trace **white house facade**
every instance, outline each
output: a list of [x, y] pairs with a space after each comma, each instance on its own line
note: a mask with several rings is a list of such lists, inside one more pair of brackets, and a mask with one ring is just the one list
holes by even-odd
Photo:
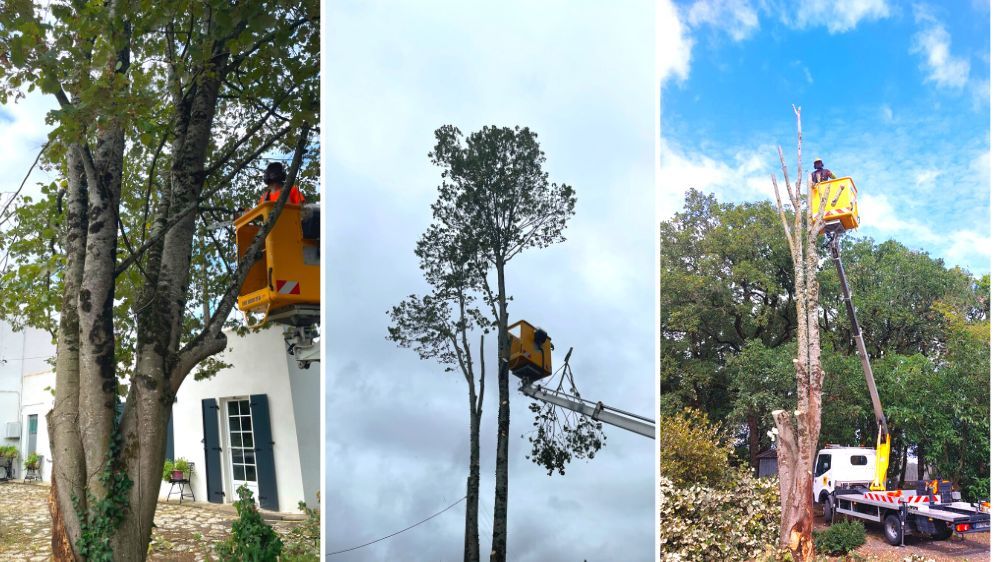
[[[315, 508], [320, 487], [321, 400], [320, 366], [302, 370], [293, 357], [287, 355], [281, 328], [273, 327], [241, 337], [227, 330], [228, 348], [216, 357], [230, 366], [207, 380], [194, 380], [193, 374], [184, 382], [173, 404], [167, 440], [167, 458], [185, 458], [194, 464], [189, 490], [199, 502], [233, 503], [238, 486], [246, 483], [262, 508], [289, 513], [297, 513], [300, 500]], [[47, 360], [56, 354], [49, 334], [35, 330], [17, 332], [0, 322], [0, 443], [17, 447], [21, 457], [15, 461], [15, 478], [24, 478], [24, 459], [33, 451], [42, 457], [40, 478], [51, 482], [52, 461], [45, 416], [53, 408], [55, 375]], [[161, 497], [166, 498], [171, 485], [162, 483]]]
[[42, 458], [40, 477], [47, 481], [51, 473], [51, 459], [45, 415], [51, 408], [53, 399], [51, 388], [55, 383], [48, 360], [55, 356], [55, 347], [49, 334], [41, 330], [29, 329], [15, 332], [8, 323], [0, 321], [0, 445], [17, 447], [19, 455], [14, 464], [14, 476], [22, 479], [24, 475], [24, 460], [33, 452]]
[[[315, 508], [320, 487], [321, 394], [319, 365], [304, 370], [286, 352], [281, 328], [273, 327], [241, 337], [229, 332], [227, 350], [217, 357], [231, 366], [209, 379], [197, 381], [191, 377], [182, 385], [173, 408], [167, 443], [168, 458], [183, 458], [194, 463], [190, 485], [196, 500], [231, 504], [236, 498], [236, 489], [246, 483], [262, 508], [288, 513], [297, 512], [299, 500]], [[171, 485], [163, 483], [160, 496], [166, 498]]]

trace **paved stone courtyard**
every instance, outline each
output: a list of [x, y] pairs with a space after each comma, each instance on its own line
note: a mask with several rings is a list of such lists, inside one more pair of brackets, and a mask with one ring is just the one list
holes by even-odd
[[[169, 503], [159, 502], [154, 521], [154, 527], [149, 560], [188, 562], [211, 560], [214, 544], [226, 538], [236, 515], [231, 506], [186, 502], [180, 505], [174, 500]], [[0, 483], [0, 560], [50, 561], [50, 520], [47, 501], [49, 488], [46, 484], [11, 483]], [[283, 536], [299, 524], [298, 517], [268, 521]]]

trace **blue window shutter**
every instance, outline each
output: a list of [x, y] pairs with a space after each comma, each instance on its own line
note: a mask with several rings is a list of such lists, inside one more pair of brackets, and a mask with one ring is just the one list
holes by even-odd
[[166, 431], [166, 450], [165, 459], [173, 460], [175, 458], [174, 447], [174, 435], [172, 417], [172, 407], [171, 412], [168, 418], [167, 430]]
[[259, 503], [262, 508], [272, 510], [278, 510], [278, 497], [272, 436], [267, 395], [251, 395], [250, 401], [257, 468]]
[[202, 399], [203, 438], [205, 457], [205, 470], [207, 497], [208, 501], [215, 503], [223, 503], [225, 498], [222, 478], [221, 455], [221, 448], [219, 440], [219, 407], [215, 399]]

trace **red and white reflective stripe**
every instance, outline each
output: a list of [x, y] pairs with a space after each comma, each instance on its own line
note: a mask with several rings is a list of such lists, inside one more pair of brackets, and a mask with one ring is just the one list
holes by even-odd
[[290, 294], [295, 295], [300, 294], [300, 287], [298, 281], [277, 280], [277, 293], [282, 294]]
[[889, 503], [902, 503], [904, 499], [909, 503], [924, 503], [937, 502], [941, 499], [937, 495], [929, 496], [924, 495], [904, 496], [891, 496], [885, 493], [880, 493], [866, 492], [864, 495], [865, 498], [871, 500]]
[[832, 215], [836, 215], [849, 214], [852, 212], [852, 208], [839, 208], [837, 209], [832, 209], [826, 212], [826, 216]]

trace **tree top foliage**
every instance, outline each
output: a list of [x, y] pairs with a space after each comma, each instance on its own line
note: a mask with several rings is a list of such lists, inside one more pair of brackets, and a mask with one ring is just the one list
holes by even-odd
[[543, 168], [545, 156], [539, 145], [536, 134], [527, 127], [485, 127], [464, 137], [457, 127], [445, 124], [435, 132], [436, 144], [429, 156], [432, 162], [443, 169], [437, 200], [432, 207], [434, 218], [442, 229], [455, 233], [466, 252], [501, 266], [526, 248], [542, 248], [564, 240], [563, 229], [575, 210], [576, 198], [574, 189], [570, 185], [550, 182], [548, 174]]

